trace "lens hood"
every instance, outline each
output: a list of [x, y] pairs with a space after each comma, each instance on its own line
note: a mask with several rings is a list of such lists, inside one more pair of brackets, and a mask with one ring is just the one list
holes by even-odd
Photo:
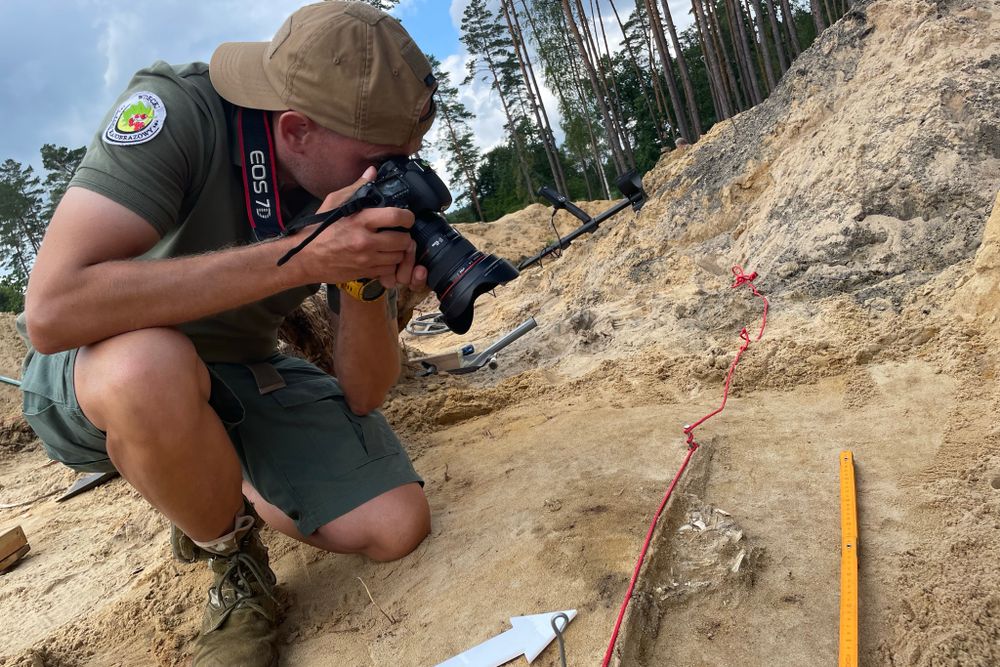
[[494, 255], [481, 253], [466, 269], [463, 274], [454, 280], [447, 291], [439, 296], [443, 321], [456, 334], [466, 334], [471, 327], [474, 315], [474, 303], [478, 296], [512, 280], [520, 275], [518, 270], [507, 261]]

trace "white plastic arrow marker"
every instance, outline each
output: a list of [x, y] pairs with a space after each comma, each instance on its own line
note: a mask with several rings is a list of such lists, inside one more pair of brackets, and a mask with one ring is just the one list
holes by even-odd
[[[554, 640], [556, 636], [551, 624], [552, 618], [563, 612], [571, 621], [576, 615], [576, 610], [511, 617], [511, 629], [440, 664], [436, 667], [497, 667], [524, 655], [529, 664]], [[560, 620], [560, 630], [564, 621]]]

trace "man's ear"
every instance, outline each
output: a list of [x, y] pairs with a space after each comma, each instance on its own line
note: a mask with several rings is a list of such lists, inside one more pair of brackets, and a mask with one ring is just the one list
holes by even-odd
[[273, 122], [275, 139], [279, 141], [290, 150], [297, 153], [302, 153], [311, 133], [319, 129], [315, 122], [300, 112], [290, 110], [276, 113]]

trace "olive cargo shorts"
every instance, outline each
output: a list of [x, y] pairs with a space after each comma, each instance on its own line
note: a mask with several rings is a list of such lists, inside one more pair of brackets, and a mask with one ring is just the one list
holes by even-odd
[[[377, 412], [361, 417], [352, 413], [336, 380], [309, 362], [278, 354], [268, 360], [286, 385], [262, 394], [250, 368], [244, 364], [207, 363], [212, 379], [210, 403], [223, 422], [242, 465], [243, 475], [261, 495], [291, 518], [303, 535], [309, 535], [321, 526], [385, 492], [409, 482], [423, 483], [385, 418]], [[22, 378], [24, 416], [42, 442], [48, 455], [76, 470], [94, 472], [115, 470], [107, 454], [105, 434], [95, 427], [80, 410], [73, 383], [76, 349], [52, 355], [34, 353], [26, 360]]]

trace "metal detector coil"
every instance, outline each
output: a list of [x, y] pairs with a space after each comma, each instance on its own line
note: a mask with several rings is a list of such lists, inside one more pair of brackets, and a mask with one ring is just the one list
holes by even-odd
[[438, 312], [434, 312], [418, 316], [414, 318], [406, 325], [405, 330], [409, 333], [416, 336], [424, 336], [441, 334], [450, 331], [449, 327], [444, 321], [442, 313]]
[[498, 352], [536, 327], [538, 323], [531, 317], [516, 328], [499, 339], [482, 351], [477, 353], [473, 345], [466, 345], [456, 351], [412, 360], [424, 370], [418, 375], [425, 376], [446, 372], [455, 375], [471, 373], [485, 367], [496, 369], [498, 365], [496, 359]]

